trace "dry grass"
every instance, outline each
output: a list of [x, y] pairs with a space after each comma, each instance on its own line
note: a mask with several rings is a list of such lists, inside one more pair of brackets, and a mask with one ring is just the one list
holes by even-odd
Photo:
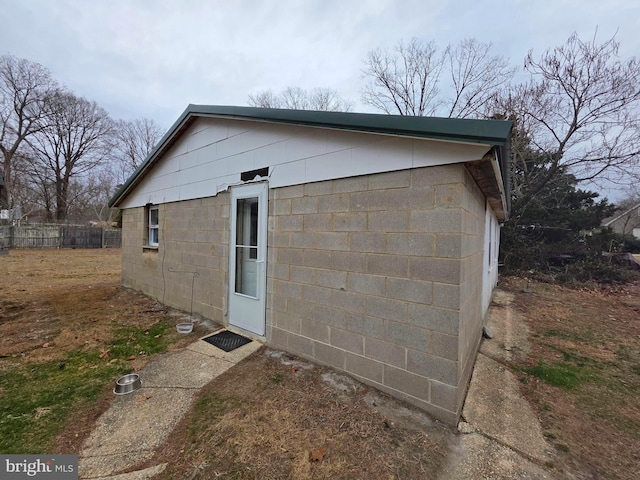
[[513, 365], [514, 369], [531, 374], [522, 374], [523, 391], [539, 413], [547, 437], [557, 448], [556, 469], [584, 478], [637, 479], [640, 468], [640, 406], [640, 284], [606, 289], [593, 288], [573, 289], [537, 283], [530, 285], [533, 294], [522, 293], [524, 283], [521, 279], [509, 278], [503, 280], [503, 286], [516, 294], [515, 303], [526, 319], [531, 332], [532, 351], [527, 360]]
[[298, 367], [285, 357], [285, 362], [260, 352], [212, 382], [201, 392], [197, 404], [172, 435], [171, 440], [149, 464], [167, 462], [171, 465], [162, 478], [184, 479], [234, 478], [243, 479], [283, 479], [431, 478], [445, 459], [449, 430], [435, 423], [429, 428], [417, 427], [421, 423], [408, 421], [397, 424], [375, 410], [374, 403], [389, 401], [383, 395], [320, 367], [303, 364]]
[[[82, 441], [90, 431], [96, 418], [107, 408], [113, 396], [110, 391], [113, 379], [123, 372], [134, 371], [145, 365], [155, 352], [178, 347], [190, 339], [180, 338], [172, 327], [178, 320], [150, 298], [120, 286], [121, 259], [119, 250], [14, 250], [0, 257], [0, 340], [0, 416], [7, 415], [0, 424], [0, 443], [5, 453], [49, 452], [56, 453], [77, 453]], [[163, 331], [161, 335], [144, 333]]]
[[9, 255], [0, 257], [0, 267], [4, 273], [0, 278], [0, 357], [18, 357], [27, 361], [56, 361], [74, 349], [99, 349], [109, 345], [117, 328], [126, 327], [147, 328], [161, 321], [173, 320], [168, 314], [166, 308], [146, 296], [120, 286], [121, 264], [120, 249], [87, 249], [83, 250], [11, 250]]

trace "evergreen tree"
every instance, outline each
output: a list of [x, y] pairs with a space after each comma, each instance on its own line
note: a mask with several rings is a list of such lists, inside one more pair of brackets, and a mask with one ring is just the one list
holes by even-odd
[[[599, 256], [600, 245], [593, 241], [592, 230], [600, 226], [603, 219], [613, 214], [615, 206], [606, 199], [598, 200], [598, 193], [578, 188], [578, 181], [575, 176], [564, 169], [558, 170], [550, 179], [547, 175], [549, 167], [548, 156], [543, 152], [538, 152], [525, 145], [527, 139], [515, 133], [513, 141], [520, 143], [515, 150], [520, 157], [513, 165], [512, 180], [514, 186], [512, 200], [512, 210], [510, 219], [504, 225], [501, 244], [503, 261], [507, 270], [544, 270], [552, 266], [572, 261], [589, 256], [595, 259]], [[544, 178], [544, 185], [538, 185], [537, 180]]]

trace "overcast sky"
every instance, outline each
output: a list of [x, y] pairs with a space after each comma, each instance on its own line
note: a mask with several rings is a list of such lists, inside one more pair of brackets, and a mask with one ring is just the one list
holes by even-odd
[[154, 119], [166, 130], [190, 103], [226, 105], [247, 105], [247, 95], [269, 87], [277, 91], [289, 86], [333, 88], [354, 103], [354, 111], [373, 111], [361, 102], [363, 59], [370, 49], [391, 47], [399, 40], [415, 36], [444, 46], [468, 38], [493, 43], [495, 54], [501, 54], [520, 67], [527, 52], [541, 53], [547, 48], [562, 44], [575, 31], [584, 39], [594, 36], [603, 41], [616, 34], [622, 57], [640, 56], [640, 2], [633, 0], [225, 0], [0, 0], [0, 54], [13, 54], [45, 65], [57, 80], [79, 95], [98, 102], [115, 118], [132, 119], [142, 117]]

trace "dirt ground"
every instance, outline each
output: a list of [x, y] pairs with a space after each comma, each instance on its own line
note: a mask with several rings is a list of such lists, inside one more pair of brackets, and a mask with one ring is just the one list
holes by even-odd
[[531, 351], [525, 361], [511, 363], [512, 370], [520, 373], [522, 391], [538, 413], [547, 439], [556, 447], [555, 469], [565, 473], [572, 478], [636, 479], [640, 477], [640, 364], [640, 283], [615, 287], [569, 289], [561, 286], [530, 282], [520, 278], [501, 279], [501, 287], [515, 294], [514, 304], [525, 318], [530, 331]]
[[[445, 460], [453, 432], [412, 408], [399, 407], [384, 395], [335, 375], [330, 370], [264, 352], [254, 355], [204, 388], [198, 401], [151, 463], [169, 462], [161, 478], [433, 478]], [[633, 479], [640, 470], [640, 400], [640, 284], [619, 288], [575, 290], [509, 278], [501, 280], [501, 287], [515, 293], [515, 305], [525, 317], [531, 333], [532, 350], [527, 359], [507, 365], [521, 378], [522, 390], [539, 415], [546, 436], [558, 452], [551, 470], [569, 478]], [[14, 250], [0, 259], [0, 356], [35, 362], [55, 361], [76, 348], [99, 349], [110, 343], [115, 327], [126, 325], [144, 327], [172, 316], [166, 308], [141, 294], [120, 287], [120, 250]], [[113, 397], [107, 387], [102, 397], [88, 410], [79, 411], [55, 443], [53, 453], [77, 453], [97, 417], [107, 408]], [[572, 381], [570, 388], [541, 380], [534, 368], [552, 366]], [[178, 338], [171, 348], [179, 348], [194, 338]], [[143, 357], [133, 360], [137, 369], [149, 359]]]
[[[68, 352], [79, 348], [88, 351], [107, 349], [111, 343], [116, 329], [122, 327], [147, 327], [164, 320], [174, 323], [180, 322], [166, 308], [145, 296], [120, 286], [121, 258], [119, 249], [53, 250], [11, 250], [8, 255], [0, 255], [0, 358], [18, 359], [27, 364], [34, 363], [54, 362], [64, 358]], [[82, 440], [89, 433], [94, 421], [108, 406], [113, 396], [109, 384], [101, 397], [90, 410], [75, 413], [74, 421], [57, 441], [51, 453], [77, 453]], [[137, 370], [147, 363], [148, 357], [142, 355], [130, 361], [131, 371]], [[176, 336], [170, 348], [179, 348], [192, 340]]]
[[167, 317], [168, 309], [145, 296], [120, 286], [121, 260], [119, 249], [56, 250], [11, 250], [9, 254], [0, 257], [0, 357], [19, 356], [28, 361], [51, 361], [62, 357], [64, 353], [79, 348], [99, 348], [109, 344], [115, 328], [123, 326], [150, 326]]
[[203, 389], [195, 406], [173, 432], [171, 438], [150, 462], [149, 466], [165, 462], [170, 464], [160, 477], [164, 479], [209, 479], [213, 478], [254, 479], [402, 479], [435, 478], [446, 458], [453, 431], [418, 411], [401, 405], [394, 400], [333, 371], [266, 349], [255, 354], [213, 381]]

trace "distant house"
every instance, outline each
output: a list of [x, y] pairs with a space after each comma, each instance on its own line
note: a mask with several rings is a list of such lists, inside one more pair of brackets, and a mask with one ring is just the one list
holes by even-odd
[[640, 239], [640, 203], [608, 219], [603, 222], [603, 226], [612, 228], [617, 233], [624, 235], [633, 235], [635, 238]]
[[337, 368], [372, 386], [414, 404], [449, 423], [457, 422], [480, 342], [483, 323], [497, 278], [499, 223], [507, 218], [509, 193], [507, 148], [511, 122], [214, 106], [189, 105], [143, 164], [109, 202], [122, 210], [122, 283], [178, 308], [189, 309], [271, 346]]

